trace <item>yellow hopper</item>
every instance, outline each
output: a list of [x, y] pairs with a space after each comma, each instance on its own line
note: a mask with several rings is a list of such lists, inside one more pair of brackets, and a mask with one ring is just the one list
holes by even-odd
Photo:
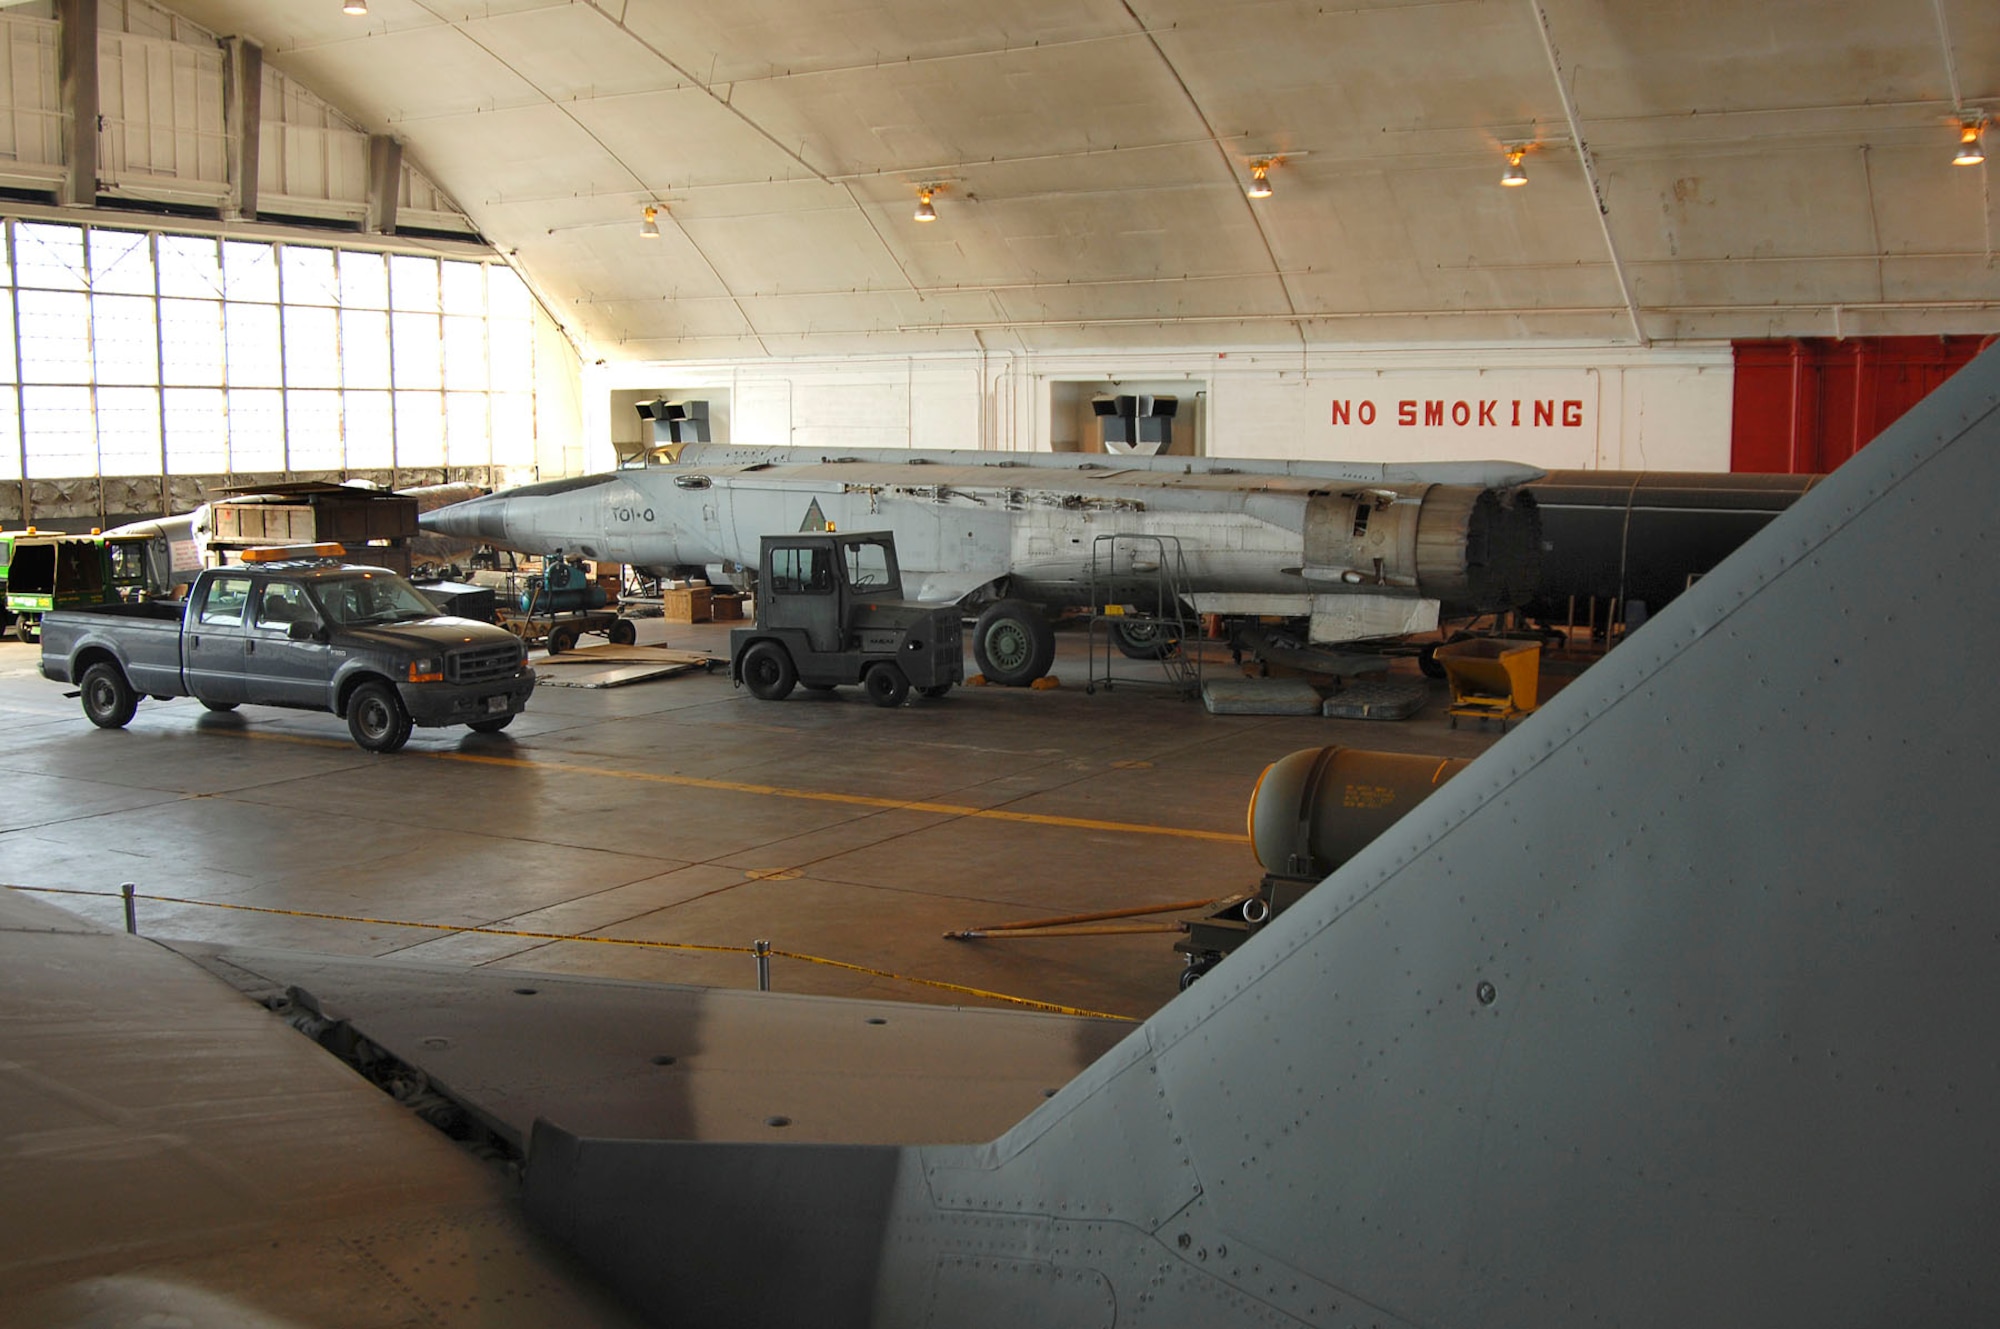
[[1436, 662], [1444, 668], [1452, 703], [1448, 711], [1454, 729], [1459, 717], [1498, 718], [1504, 733], [1508, 721], [1532, 712], [1536, 708], [1540, 653], [1540, 643], [1481, 638], [1441, 645], [1435, 652]]

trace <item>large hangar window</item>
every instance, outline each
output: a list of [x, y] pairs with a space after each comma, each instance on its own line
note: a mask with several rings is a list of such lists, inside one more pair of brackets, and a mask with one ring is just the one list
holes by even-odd
[[331, 244], [256, 241], [13, 219], [6, 221], [0, 297], [0, 480], [529, 466], [534, 463], [533, 305], [523, 283], [503, 264], [343, 249]]

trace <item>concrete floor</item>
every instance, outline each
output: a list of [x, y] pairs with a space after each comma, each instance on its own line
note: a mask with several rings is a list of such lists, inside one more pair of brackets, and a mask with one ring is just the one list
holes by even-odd
[[[156, 937], [741, 988], [756, 984], [749, 954], [608, 942], [748, 949], [754, 939], [838, 965], [780, 956], [772, 986], [788, 991], [951, 1004], [1004, 1004], [999, 995], [1079, 1011], [1143, 1018], [1174, 995], [1181, 965], [1169, 934], [978, 942], [944, 941], [945, 930], [1041, 916], [1215, 897], [1254, 888], [1261, 873], [1243, 837], [1245, 802], [1262, 767], [1295, 749], [1331, 744], [1456, 756], [1480, 753], [1499, 733], [1447, 729], [1442, 682], [1417, 718], [1399, 723], [1209, 715], [1198, 702], [1137, 685], [1085, 695], [1086, 637], [1059, 633], [1058, 690], [969, 688], [886, 712], [854, 690], [758, 703], [717, 671], [599, 691], [545, 685], [505, 735], [422, 729], [395, 757], [363, 754], [333, 717], [257, 708], [213, 716], [191, 701], [145, 702], [126, 731], [96, 731], [63, 689], [36, 674], [37, 648], [0, 643], [1, 884], [101, 894], [40, 896], [102, 923], [119, 919], [119, 883], [183, 902], [139, 901], [140, 931]], [[649, 622], [639, 640], [724, 653], [727, 625]], [[476, 934], [467, 928], [553, 934], [574, 940]]]

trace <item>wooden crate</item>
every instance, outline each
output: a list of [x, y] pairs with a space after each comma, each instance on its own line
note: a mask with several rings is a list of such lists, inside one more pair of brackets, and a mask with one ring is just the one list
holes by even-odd
[[713, 621], [741, 621], [745, 616], [743, 606], [745, 597], [741, 594], [717, 593], [712, 596], [711, 613]]
[[713, 614], [713, 593], [711, 588], [704, 586], [677, 590], [671, 589], [663, 591], [664, 603], [663, 610], [665, 619], [671, 622], [690, 623], [711, 621]]

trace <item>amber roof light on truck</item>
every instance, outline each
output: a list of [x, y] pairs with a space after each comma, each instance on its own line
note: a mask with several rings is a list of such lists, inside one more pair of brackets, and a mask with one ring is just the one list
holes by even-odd
[[343, 545], [332, 541], [313, 544], [256, 547], [243, 550], [239, 555], [240, 561], [245, 564], [267, 563], [313, 559], [336, 559], [345, 557], [346, 551]]

